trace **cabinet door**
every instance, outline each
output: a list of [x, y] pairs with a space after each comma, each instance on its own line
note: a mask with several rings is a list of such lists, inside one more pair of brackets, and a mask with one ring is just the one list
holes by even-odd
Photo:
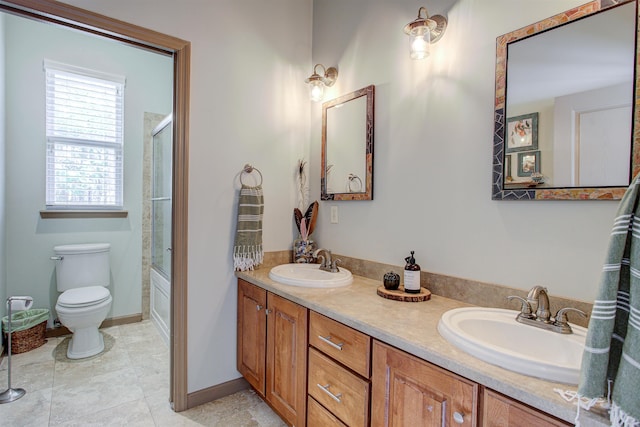
[[484, 394], [483, 417], [483, 426], [492, 427], [527, 427], [531, 426], [542, 427], [565, 427], [571, 425], [527, 406], [491, 390], [485, 389]]
[[411, 427], [426, 426], [477, 426], [478, 385], [472, 382], [387, 345], [374, 340], [373, 356], [371, 418], [373, 426], [400, 426]]
[[266, 291], [243, 280], [238, 280], [238, 301], [237, 324], [237, 369], [259, 394], [264, 397], [265, 391], [266, 334], [267, 326], [265, 313], [266, 307]]
[[267, 302], [268, 309], [267, 330], [267, 364], [266, 399], [281, 416], [291, 425], [301, 427], [305, 425], [306, 407], [307, 341], [307, 309], [299, 305], [273, 294], [268, 293]]

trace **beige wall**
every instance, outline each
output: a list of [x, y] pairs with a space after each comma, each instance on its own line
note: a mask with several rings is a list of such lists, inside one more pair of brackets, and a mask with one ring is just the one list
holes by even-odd
[[[536, 284], [548, 286], [550, 293], [590, 301], [594, 297], [617, 203], [602, 201], [491, 201], [495, 49], [495, 37], [581, 4], [585, 1], [465, 0], [432, 3], [449, 5], [449, 10], [426, 4], [431, 14], [446, 13], [450, 24], [442, 39], [432, 46], [432, 56], [423, 62], [409, 59], [407, 37], [402, 31], [404, 25], [414, 19], [421, 4], [408, 0], [349, 0], [314, 0], [313, 62], [338, 67], [340, 76], [329, 96], [335, 96], [372, 84], [376, 84], [374, 202], [322, 202], [316, 240], [320, 245], [354, 257], [399, 265], [412, 249], [421, 268], [437, 273], [527, 289]], [[321, 107], [314, 105], [311, 116], [312, 177], [319, 176]], [[330, 205], [338, 205], [340, 224], [329, 224]], [[319, 194], [319, 181], [314, 179], [311, 193]]]
[[[376, 84], [375, 200], [371, 202], [322, 202], [315, 239], [337, 253], [399, 265], [412, 249], [424, 270], [523, 288], [539, 283], [549, 286], [551, 294], [592, 300], [617, 203], [613, 202], [538, 202], [490, 201], [495, 37], [573, 6], [579, 1], [465, 0], [447, 2], [450, 10], [429, 10], [433, 13], [447, 12], [450, 27], [427, 61], [413, 62], [409, 60], [403, 26], [414, 18], [422, 3], [406, 0], [316, 0], [312, 0], [232, 1], [68, 0], [72, 4], [192, 41], [190, 144], [188, 390], [195, 391], [239, 376], [235, 369], [235, 285], [230, 254], [233, 239], [235, 203], [239, 170], [248, 161], [260, 169], [265, 179], [265, 250], [285, 250], [293, 238], [291, 210], [296, 204], [294, 170], [297, 158], [310, 159], [311, 200], [319, 199], [320, 133], [321, 105], [309, 105], [304, 81], [315, 63], [338, 66], [341, 75], [327, 97], [334, 97], [371, 84]], [[340, 224], [329, 224], [330, 205], [339, 205]], [[313, 51], [310, 40], [313, 19]]]
[[298, 158], [309, 157], [309, 104], [305, 79], [311, 73], [311, 0], [238, 1], [168, 0], [72, 0], [67, 3], [181, 38], [192, 42], [191, 66], [188, 299], [188, 391], [193, 392], [240, 377], [235, 367], [236, 280], [233, 271], [231, 253], [235, 228], [236, 200], [239, 187], [238, 175], [245, 163], [251, 163], [262, 172], [265, 197], [264, 240], [266, 250], [286, 249], [293, 240], [292, 210], [295, 206], [294, 170]]

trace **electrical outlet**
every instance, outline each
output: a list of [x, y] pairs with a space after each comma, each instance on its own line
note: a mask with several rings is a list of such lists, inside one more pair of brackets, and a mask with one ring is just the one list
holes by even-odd
[[334, 206], [336, 205], [332, 206], [331, 205], [330, 216], [330, 223], [335, 224], [339, 223], [338, 218], [338, 206]]

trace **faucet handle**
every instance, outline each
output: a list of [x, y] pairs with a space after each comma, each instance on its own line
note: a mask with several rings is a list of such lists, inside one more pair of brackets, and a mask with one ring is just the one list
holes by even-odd
[[525, 317], [528, 318], [534, 318], [535, 316], [533, 315], [531, 306], [528, 300], [525, 298], [519, 296], [515, 296], [511, 295], [513, 296], [507, 296], [507, 300], [511, 300], [515, 299], [521, 302], [522, 306], [521, 307], [521, 312], [519, 316]]
[[338, 263], [342, 263], [342, 260], [340, 259], [334, 259], [331, 266], [331, 272], [339, 272], [339, 269], [337, 265]]
[[565, 333], [569, 334], [572, 333], [572, 329], [568, 323], [568, 321], [566, 313], [569, 311], [573, 311], [577, 313], [586, 318], [587, 314], [581, 310], [571, 307], [566, 307], [561, 309], [556, 313], [555, 318], [554, 325], [561, 328], [561, 333]]

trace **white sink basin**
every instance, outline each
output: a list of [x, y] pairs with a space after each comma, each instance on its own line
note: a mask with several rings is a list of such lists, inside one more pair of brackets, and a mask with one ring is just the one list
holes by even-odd
[[519, 312], [512, 310], [477, 307], [470, 307], [450, 310], [443, 314], [438, 325], [438, 331], [449, 342], [464, 351], [486, 362], [523, 374], [552, 381], [578, 385], [580, 374], [580, 370], [586, 334], [586, 329], [572, 324], [573, 334], [562, 334], [519, 323], [515, 319]]
[[273, 280], [280, 283], [293, 286], [319, 288], [332, 288], [346, 286], [350, 285], [353, 280], [352, 273], [343, 267], [339, 267], [339, 272], [334, 273], [325, 271], [319, 269], [319, 264], [292, 263], [293, 264], [285, 264], [274, 267], [270, 270], [269, 277]]

